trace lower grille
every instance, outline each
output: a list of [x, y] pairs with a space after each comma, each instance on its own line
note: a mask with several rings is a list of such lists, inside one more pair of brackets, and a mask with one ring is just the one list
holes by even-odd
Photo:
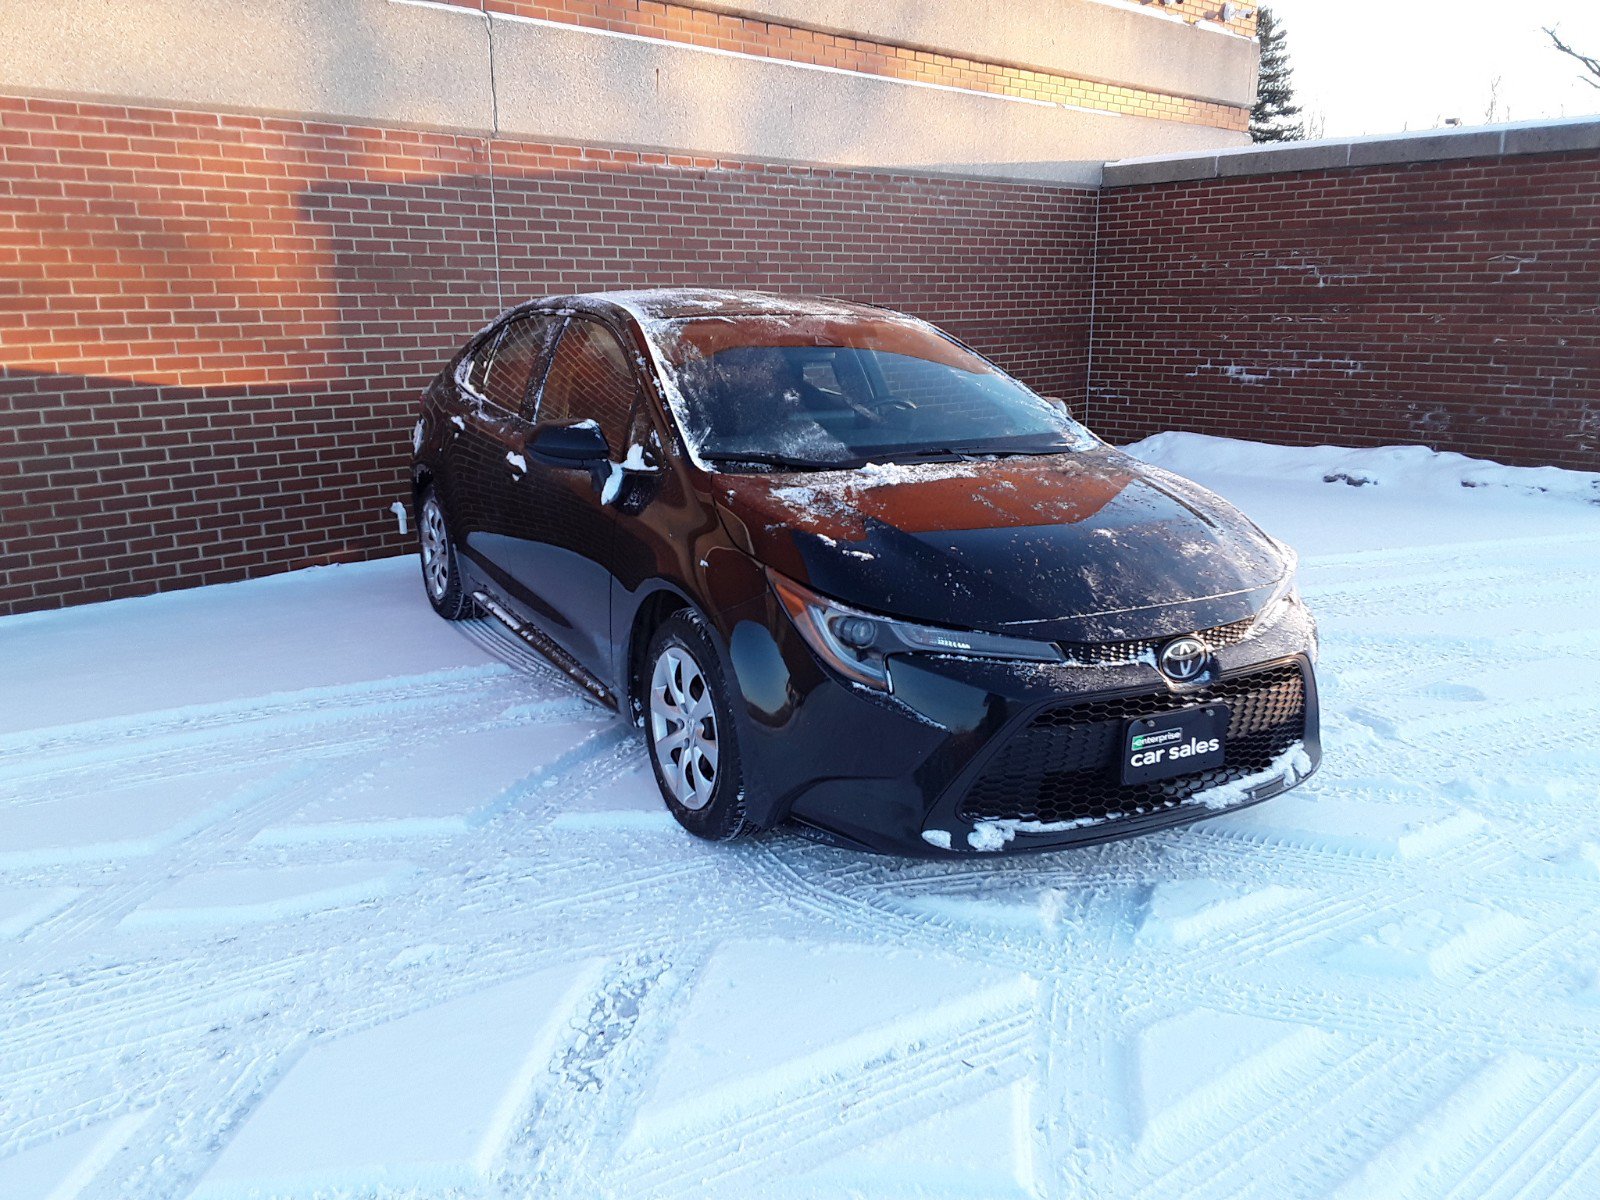
[[[1060, 705], [1041, 712], [998, 751], [962, 801], [957, 814], [966, 821], [1017, 820], [1050, 824], [1092, 820], [1171, 807], [1202, 791], [1264, 770], [1305, 735], [1306, 689], [1300, 667], [1290, 664], [1232, 678], [1178, 696], [1166, 691]], [[1120, 779], [1119, 752], [1124, 720], [1215, 701], [1231, 706], [1224, 766], [1143, 785], [1124, 786]]]

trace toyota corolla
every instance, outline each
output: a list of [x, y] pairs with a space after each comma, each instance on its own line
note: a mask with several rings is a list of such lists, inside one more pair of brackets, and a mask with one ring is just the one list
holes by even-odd
[[639, 722], [665, 805], [689, 832], [718, 841], [795, 822], [844, 845], [925, 856], [1058, 849], [1176, 825], [1264, 800], [1302, 782], [1319, 764], [1315, 624], [1295, 589], [1295, 554], [1208, 490], [1124, 454], [959, 341], [918, 319], [873, 306], [735, 292], [648, 291], [549, 298], [513, 308], [469, 341], [427, 390], [414, 438], [413, 482], [425, 592], [444, 618], [492, 617], [555, 663], [595, 699]]

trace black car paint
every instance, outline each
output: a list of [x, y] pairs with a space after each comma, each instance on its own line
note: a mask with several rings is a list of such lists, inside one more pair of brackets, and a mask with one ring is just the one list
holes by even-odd
[[[1183, 692], [1145, 665], [1088, 669], [925, 655], [894, 659], [892, 696], [845, 683], [820, 662], [783, 612], [765, 578], [766, 564], [834, 599], [899, 618], [1055, 640], [1098, 641], [1182, 634], [1256, 615], [1290, 564], [1276, 543], [1230, 506], [1191, 483], [1103, 446], [1077, 453], [987, 460], [966, 475], [975, 513], [1000, 490], [1021, 488], [1019, 502], [995, 507], [988, 526], [914, 532], [901, 515], [916, 508], [915, 481], [869, 487], [845, 474], [719, 472], [696, 466], [678, 433], [645, 333], [631, 311], [602, 297], [573, 296], [524, 305], [505, 314], [459, 353], [426, 391], [413, 466], [413, 488], [438, 487], [470, 582], [554, 639], [636, 717], [643, 614], [663, 598], [700, 609], [741, 695], [735, 707], [748, 784], [747, 813], [763, 829], [795, 817], [844, 843], [921, 857], [941, 853], [920, 836], [933, 827], [963, 833], [954, 811], [964, 784], [1009, 732], [1043, 706], [1074, 695], [1168, 687], [1180, 706]], [[596, 473], [531, 453], [536, 424], [460, 389], [456, 368], [507, 320], [529, 311], [606, 324], [635, 356], [643, 425], [656, 469], [628, 477], [613, 504], [602, 504]], [[1046, 850], [1120, 837], [1209, 815], [1182, 807], [1150, 817], [1018, 841], [1011, 850]], [[1282, 656], [1302, 663], [1308, 682], [1307, 752], [1317, 763], [1316, 702], [1304, 629], [1284, 630]], [[1259, 646], [1219, 651], [1201, 683], [1264, 663]], [[776, 493], [831, 488], [827, 518]], [[1095, 577], [1082, 564], [1091, 547], [1114, 566]], [[849, 540], [826, 532], [843, 512], [851, 523]]]
[[1219, 498], [1201, 499], [1193, 485], [1104, 446], [1093, 450], [1046, 456], [1009, 458], [951, 469], [943, 476], [912, 470], [904, 481], [877, 481], [849, 472], [807, 477], [752, 475], [727, 477], [717, 495], [730, 530], [744, 551], [829, 597], [860, 608], [936, 625], [1019, 633], [1042, 640], [1101, 641], [1171, 635], [1251, 617], [1290, 565], [1275, 543]]

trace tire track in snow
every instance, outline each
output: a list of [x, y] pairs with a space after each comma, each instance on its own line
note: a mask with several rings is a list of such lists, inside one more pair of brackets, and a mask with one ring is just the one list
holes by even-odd
[[[606, 1182], [623, 1195], [698, 1196], [724, 1189], [746, 1196], [758, 1178], [786, 1178], [823, 1165], [845, 1145], [881, 1136], [949, 1106], [974, 1098], [1027, 1074], [1032, 1020], [1031, 1006], [974, 1024], [947, 1025], [936, 1013], [921, 1016], [928, 1033], [901, 1030], [887, 1034], [884, 1049], [853, 1073], [813, 1079], [798, 1097], [779, 1092], [741, 1099], [737, 1107], [703, 1119], [703, 1131], [674, 1135], [671, 1146], [623, 1160]], [[839, 1113], [856, 1107], [863, 1111], [847, 1134], [840, 1130]], [[729, 1144], [742, 1147], [736, 1159], [725, 1153]]]

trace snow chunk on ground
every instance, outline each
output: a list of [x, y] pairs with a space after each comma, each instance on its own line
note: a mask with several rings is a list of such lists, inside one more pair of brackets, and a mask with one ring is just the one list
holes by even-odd
[[999, 1022], [1030, 1003], [1034, 984], [1016, 973], [901, 949], [844, 945], [814, 947], [797, 963], [786, 943], [749, 942], [720, 949], [698, 980], [660, 1066], [654, 1091], [642, 1108], [628, 1146], [677, 1147], [687, 1137], [726, 1126], [734, 1117], [776, 1110], [814, 1093], [821, 1078], [845, 1100], [851, 1095], [851, 1077], [886, 1056], [902, 1057], [988, 1023]]
[[1366, 974], [1412, 976], [1429, 975], [1445, 981], [1463, 982], [1472, 976], [1474, 966], [1501, 958], [1507, 947], [1531, 935], [1529, 923], [1513, 915], [1481, 905], [1468, 905], [1446, 911], [1428, 909], [1405, 916], [1334, 950], [1326, 959], [1332, 965]]
[[539, 780], [583, 752], [587, 742], [609, 723], [604, 713], [591, 707], [586, 714], [574, 714], [573, 719], [511, 725], [442, 737], [412, 745], [305, 808], [287, 820], [263, 831], [256, 840], [262, 844], [287, 845], [310, 841], [341, 841], [358, 838], [447, 835], [468, 830], [516, 801], [519, 795], [532, 794]]
[[599, 981], [600, 963], [591, 961], [546, 971], [466, 995], [382, 1025], [312, 1046], [273, 1089], [226, 1146], [193, 1195], [199, 1200], [252, 1197], [265, 1193], [398, 1188], [442, 1189], [474, 1186], [492, 1169], [535, 1084], [569, 1035], [567, 1023]]
[[826, 1166], [790, 1180], [774, 1180], [766, 1194], [777, 1197], [967, 1197], [973, 1200], [1034, 1200], [1044, 1189], [1035, 1152], [1030, 1090], [1024, 1083], [1014, 1083], [979, 1093], [974, 1099], [937, 1111], [931, 1116], [829, 1160]]
[[1556, 872], [1584, 878], [1600, 879], [1600, 843], [1590, 842], [1581, 842], [1558, 854], [1552, 856], [1547, 860]]
[[38, 924], [59, 912], [81, 894], [81, 889], [63, 888], [16, 887], [12, 888], [0, 888], [0, 939], [18, 938]]
[[1433, 855], [1478, 835], [1487, 824], [1478, 814], [1459, 809], [1443, 813], [1434, 808], [1402, 801], [1383, 803], [1345, 794], [1332, 803], [1325, 796], [1303, 792], [1290, 793], [1243, 812], [1225, 815], [1195, 828], [1208, 835], [1236, 838], [1261, 844], [1291, 845], [1309, 850], [1383, 859], [1412, 860]]
[[215, 773], [198, 773], [132, 786], [97, 788], [0, 807], [0, 868], [30, 867], [99, 860], [114, 860], [152, 854], [251, 802], [272, 785], [273, 777], [286, 774], [280, 765]]
[[188, 876], [135, 910], [122, 923], [127, 928], [242, 924], [276, 921], [370, 901], [393, 892], [415, 872], [409, 864], [355, 861], [301, 867], [227, 868]]
[[74, 1200], [83, 1195], [110, 1161], [128, 1142], [149, 1114], [142, 1112], [123, 1116], [57, 1137], [0, 1163], [0, 1194], [11, 1200]]
[[1251, 1116], [1254, 1098], [1272, 1093], [1279, 1079], [1307, 1068], [1336, 1047], [1336, 1037], [1320, 1029], [1297, 1023], [1200, 1007], [1152, 1025], [1138, 1039], [1139, 1090], [1145, 1115], [1143, 1141], [1168, 1157], [1179, 1158], [1211, 1142], [1215, 1128]]
[[1248, 890], [1219, 880], [1202, 878], [1161, 883], [1152, 892], [1138, 936], [1144, 941], [1186, 944], [1205, 939], [1222, 932], [1258, 923], [1274, 912], [1303, 900], [1312, 894], [1305, 890], [1274, 885]]
[[615, 833], [623, 830], [676, 836], [680, 828], [663, 805], [652, 767], [645, 761], [603, 788], [597, 789], [571, 804], [564, 804], [551, 823], [552, 829], [577, 833], [586, 832]]

